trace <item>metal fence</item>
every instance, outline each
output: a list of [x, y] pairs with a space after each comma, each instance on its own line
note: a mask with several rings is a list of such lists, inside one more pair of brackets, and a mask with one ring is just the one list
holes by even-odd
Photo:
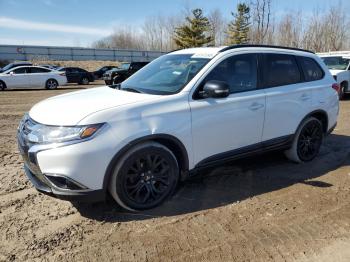
[[163, 52], [151, 51], [126, 50], [116, 49], [98, 49], [92, 48], [70, 47], [42, 46], [20, 45], [0, 45], [0, 60], [7, 60], [11, 61], [18, 60], [22, 61], [35, 59], [40, 60], [68, 60], [77, 61], [90, 60], [113, 61], [137, 62], [150, 61], [164, 54]]

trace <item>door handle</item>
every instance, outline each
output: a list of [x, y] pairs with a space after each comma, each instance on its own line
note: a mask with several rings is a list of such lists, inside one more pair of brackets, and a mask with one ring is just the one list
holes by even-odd
[[250, 110], [255, 111], [263, 107], [264, 107], [264, 105], [260, 103], [255, 102], [253, 103], [249, 106], [249, 108]]
[[306, 101], [310, 99], [311, 98], [310, 95], [306, 94], [302, 94], [300, 98], [302, 101]]

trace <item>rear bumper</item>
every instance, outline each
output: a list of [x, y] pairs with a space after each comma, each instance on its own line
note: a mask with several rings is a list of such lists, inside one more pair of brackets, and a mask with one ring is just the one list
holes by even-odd
[[58, 198], [64, 200], [72, 201], [87, 202], [97, 202], [104, 201], [106, 195], [104, 189], [98, 190], [86, 190], [82, 191], [70, 190], [64, 190], [53, 186], [45, 176], [41, 174], [37, 175], [31, 172], [25, 163], [24, 167], [26, 175], [31, 182], [38, 191], [47, 195]]

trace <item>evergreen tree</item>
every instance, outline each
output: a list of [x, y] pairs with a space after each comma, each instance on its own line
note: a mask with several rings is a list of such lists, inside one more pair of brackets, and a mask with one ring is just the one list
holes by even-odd
[[237, 6], [237, 13], [232, 13], [234, 20], [229, 23], [227, 33], [228, 37], [227, 38], [227, 44], [245, 44], [249, 42], [249, 38], [248, 34], [250, 29], [250, 10], [249, 6], [244, 3], [239, 3]]
[[201, 9], [195, 9], [192, 11], [193, 17], [186, 17], [187, 22], [183, 25], [175, 29], [175, 33], [174, 40], [177, 45], [181, 48], [200, 47], [208, 44], [213, 41], [212, 36], [208, 36], [208, 32], [210, 29], [210, 25], [209, 21], [207, 17], [203, 16], [203, 13]]

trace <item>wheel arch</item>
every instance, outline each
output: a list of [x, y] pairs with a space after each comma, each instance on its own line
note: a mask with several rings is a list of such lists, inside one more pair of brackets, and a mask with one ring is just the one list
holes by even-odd
[[165, 134], [155, 134], [153, 135], [148, 135], [137, 139], [130, 142], [120, 150], [116, 153], [108, 165], [104, 176], [103, 185], [103, 191], [107, 192], [109, 182], [115, 165], [124, 154], [133, 147], [139, 144], [146, 142], [157, 142], [168, 148], [175, 156], [178, 162], [181, 174], [187, 173], [189, 169], [189, 163], [188, 154], [186, 148], [182, 142], [177, 138], [171, 135]]
[[295, 132], [295, 134], [305, 120], [310, 117], [314, 117], [320, 121], [322, 123], [323, 131], [326, 134], [328, 131], [328, 115], [326, 111], [320, 109], [311, 112], [305, 116], [299, 124], [298, 127]]
[[0, 82], [4, 84], [4, 89], [8, 88], [7, 87], [6, 83], [4, 82], [6, 81], [0, 80]]

